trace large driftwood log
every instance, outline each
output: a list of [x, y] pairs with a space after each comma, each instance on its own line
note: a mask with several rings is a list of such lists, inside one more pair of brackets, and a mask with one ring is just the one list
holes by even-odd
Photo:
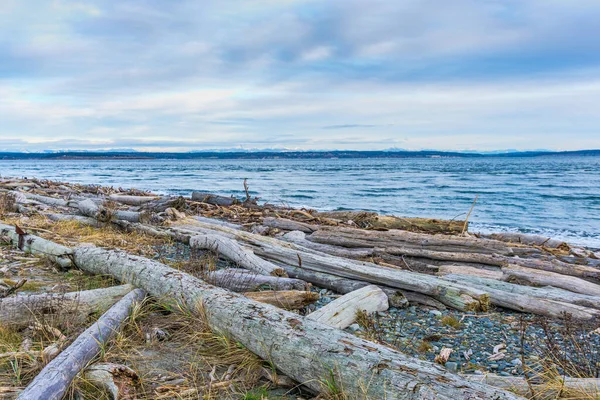
[[156, 297], [175, 296], [194, 312], [201, 303], [212, 328], [230, 335], [260, 357], [271, 361], [281, 372], [316, 392], [321, 389], [321, 381], [333, 371], [338, 371], [339, 378], [336, 382], [350, 398], [367, 397], [381, 399], [431, 399], [448, 400], [519, 399], [515, 395], [484, 385], [468, 383], [439, 366], [410, 357], [386, 347], [364, 340], [340, 330], [307, 319], [301, 316], [247, 299], [243, 296], [215, 287], [189, 275], [182, 273], [157, 262], [118, 251], [109, 251], [91, 247], [79, 247], [74, 250], [76, 264], [89, 272], [110, 275], [143, 288]]
[[15, 227], [8, 225], [0, 224], [0, 236], [4, 236], [8, 237], [12, 245], [26, 252], [33, 254], [46, 256], [64, 268], [69, 268], [72, 264], [71, 259], [72, 249], [55, 243], [34, 235], [28, 234], [19, 235], [16, 231]]
[[270, 291], [248, 292], [243, 293], [245, 296], [253, 300], [271, 305], [288, 310], [297, 310], [315, 302], [320, 298], [319, 294], [307, 291], [288, 290], [290, 291]]
[[68, 207], [68, 202], [62, 198], [58, 198], [46, 196], [25, 192], [20, 192], [28, 199], [33, 200], [50, 206], [57, 207]]
[[309, 249], [328, 254], [340, 257], [356, 259], [365, 258], [374, 255], [376, 249], [347, 248], [314, 242], [306, 240], [306, 234], [301, 231], [291, 231], [282, 236], [282, 238], [290, 243], [294, 243]]
[[6, 326], [15, 326], [19, 327], [26, 326], [35, 320], [49, 321], [57, 318], [64, 321], [73, 322], [83, 322], [94, 313], [105, 311], [121, 298], [133, 289], [129, 284], [106, 288], [60, 294], [42, 294], [15, 296], [0, 300], [0, 324]]
[[593, 296], [600, 296], [600, 285], [586, 281], [577, 277], [567, 276], [553, 272], [533, 269], [516, 265], [509, 265], [502, 268], [505, 279], [513, 279], [519, 281], [525, 281], [535, 285], [546, 286], [552, 286], [568, 290], [577, 293], [585, 294]]
[[64, 350], [46, 366], [42, 370], [17, 398], [23, 400], [36, 400], [41, 399], [60, 400], [77, 374], [96, 356], [101, 349], [117, 332], [120, 326], [128, 316], [133, 305], [143, 299], [145, 293], [139, 289], [135, 289], [124, 297], [113, 306], [75, 340], [68, 348]]
[[334, 219], [339, 220], [345, 223], [351, 221], [359, 227], [364, 228], [394, 229], [419, 232], [460, 234], [463, 230], [469, 224], [464, 221], [454, 220], [442, 220], [434, 219], [401, 217], [382, 215], [373, 212], [359, 211], [331, 211], [329, 212], [320, 212], [316, 214], [319, 217]]
[[249, 292], [263, 290], [267, 289], [272, 290], [306, 290], [310, 285], [303, 280], [297, 279], [256, 274], [257, 273], [235, 268], [230, 268], [207, 273], [203, 277], [205, 281], [214, 285], [228, 289], [237, 292]]
[[159, 199], [143, 204], [140, 208], [141, 211], [150, 211], [156, 213], [165, 212], [169, 208], [173, 208], [179, 211], [185, 210], [187, 206], [186, 200], [181, 195], [176, 197], [163, 197]]
[[356, 321], [356, 316], [358, 311], [363, 311], [369, 314], [380, 311], [386, 311], [389, 307], [388, 300], [386, 294], [375, 285], [370, 285], [349, 293], [333, 301], [308, 315], [307, 318], [340, 329], [344, 329], [352, 324]]
[[515, 293], [535, 297], [579, 305], [585, 307], [600, 309], [600, 296], [591, 296], [583, 294], [575, 293], [562, 289], [549, 286], [541, 287], [533, 287], [510, 283], [493, 279], [488, 279], [480, 277], [457, 274], [450, 274], [443, 277], [448, 280], [481, 287], [483, 289], [486, 287], [497, 289], [511, 293]]
[[256, 256], [251, 250], [243, 248], [237, 242], [219, 235], [197, 235], [190, 238], [190, 247], [200, 249], [210, 250], [223, 255], [237, 264], [255, 272], [267, 275], [280, 276], [286, 276], [283, 269], [275, 265]]

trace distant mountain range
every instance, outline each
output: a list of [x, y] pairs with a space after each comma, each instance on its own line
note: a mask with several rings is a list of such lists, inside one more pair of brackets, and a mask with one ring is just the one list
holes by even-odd
[[410, 151], [398, 149], [379, 151], [348, 151], [344, 150], [324, 151], [286, 151], [278, 150], [236, 151], [219, 151], [167, 152], [137, 152], [129, 150], [85, 151], [52, 151], [37, 153], [11, 152], [0, 152], [0, 159], [7, 160], [32, 159], [58, 160], [63, 159], [328, 159], [337, 158], [341, 159], [356, 158], [464, 158], [487, 157], [529, 157], [552, 156], [600, 156], [600, 149], [594, 150], [564, 151], [559, 152], [542, 150], [536, 151], [468, 152], [451, 152], [430, 150], [416, 151]]

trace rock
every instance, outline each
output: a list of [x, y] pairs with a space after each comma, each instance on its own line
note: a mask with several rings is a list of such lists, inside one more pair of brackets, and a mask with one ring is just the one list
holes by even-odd
[[352, 324], [347, 328], [351, 331], [354, 332], [356, 332], [360, 330], [360, 326], [356, 323]]
[[453, 373], [457, 373], [458, 369], [458, 363], [456, 362], [447, 362], [446, 361], [445, 366], [447, 370]]
[[438, 310], [431, 310], [430, 309], [429, 314], [431, 314], [437, 317], [441, 316], [443, 314]]
[[520, 358], [516, 358], [509, 362], [512, 364], [512, 365], [517, 367], [522, 365], [522, 362]]

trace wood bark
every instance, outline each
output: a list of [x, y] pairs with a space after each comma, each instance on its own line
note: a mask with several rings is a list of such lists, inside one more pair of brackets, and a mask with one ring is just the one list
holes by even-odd
[[541, 246], [551, 248], [561, 248], [567, 250], [569, 249], [569, 245], [566, 242], [539, 235], [519, 233], [504, 232], [502, 233], [496, 233], [488, 235], [484, 235], [483, 237], [488, 237], [497, 240], [513, 243], [517, 243], [529, 245]]
[[256, 274], [257, 273], [235, 268], [230, 268], [207, 273], [203, 278], [208, 283], [231, 290], [235, 292], [248, 292], [262, 290], [306, 290], [310, 285], [305, 281], [297, 279]]
[[548, 286], [552, 286], [568, 290], [576, 293], [580, 293], [595, 296], [600, 296], [600, 285], [586, 281], [577, 277], [569, 276], [547, 271], [537, 270], [516, 265], [510, 265], [501, 268], [506, 280], [508, 279], [528, 282], [535, 285]]
[[44, 216], [53, 221], [59, 222], [70, 221], [74, 221], [79, 223], [83, 225], [95, 227], [101, 227], [106, 225], [93, 218], [88, 217], [79, 215], [60, 214], [52, 213], [45, 213]]
[[374, 255], [376, 249], [348, 248], [313, 242], [306, 240], [306, 234], [301, 231], [291, 231], [283, 235], [282, 239], [291, 243], [294, 243], [309, 249], [328, 254], [346, 258], [357, 259], [369, 257]]
[[77, 374], [94, 358], [105, 344], [114, 337], [122, 323], [129, 315], [130, 310], [136, 302], [140, 302], [144, 296], [144, 292], [139, 289], [135, 289], [124, 297], [113, 306], [75, 340], [69, 347], [64, 350], [48, 364], [41, 371], [19, 396], [18, 399], [25, 400], [36, 400], [41, 399], [60, 400]]
[[222, 255], [241, 266], [248, 269], [261, 274], [277, 276], [286, 276], [285, 271], [281, 268], [270, 262], [264, 260], [258, 257], [250, 250], [244, 248], [234, 241], [219, 235], [197, 235], [190, 238], [190, 247], [200, 249], [210, 250]]
[[121, 298], [133, 289], [130, 285], [123, 285], [113, 287], [76, 292], [49, 294], [20, 295], [0, 300], [0, 325], [22, 327], [36, 320], [47, 321], [57, 319], [72, 322], [83, 322], [92, 314], [105, 311]]
[[62, 198], [58, 198], [40, 195], [26, 192], [21, 193], [28, 199], [36, 201], [50, 206], [57, 207], [68, 207], [68, 202]]
[[358, 311], [363, 311], [369, 314], [380, 311], [386, 311], [389, 307], [387, 295], [375, 285], [369, 285], [344, 295], [308, 315], [306, 318], [340, 329], [344, 329], [355, 322]]
[[319, 294], [307, 291], [288, 290], [290, 291], [270, 291], [248, 292], [243, 293], [246, 297], [259, 302], [269, 304], [287, 310], [297, 310], [315, 302], [320, 298]]
[[339, 378], [336, 382], [350, 398], [368, 397], [379, 399], [402, 399], [406, 400], [427, 399], [451, 400], [518, 399], [516, 395], [484, 385], [466, 382], [439, 366], [407, 356], [384, 346], [364, 340], [345, 332], [307, 319], [299, 315], [264, 304], [258, 303], [235, 293], [215, 287], [189, 275], [175, 270], [157, 262], [117, 251], [109, 251], [91, 247], [80, 247], [75, 249], [75, 260], [78, 266], [89, 272], [109, 275], [143, 288], [156, 297], [174, 296], [182, 300], [191, 311], [198, 310], [198, 305], [202, 304], [212, 328], [230, 335], [261, 358], [270, 360], [282, 373], [318, 392], [321, 388], [321, 381], [333, 371], [339, 371]]
[[15, 227], [10, 225], [0, 224], [0, 235], [8, 237], [12, 245], [25, 252], [37, 255], [43, 255], [48, 257], [63, 268], [69, 268], [72, 264], [71, 259], [72, 249], [55, 243], [34, 235], [28, 234], [20, 235], [15, 231]]

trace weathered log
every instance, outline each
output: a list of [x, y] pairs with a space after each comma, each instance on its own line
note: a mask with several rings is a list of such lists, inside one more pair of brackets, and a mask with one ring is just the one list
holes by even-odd
[[569, 250], [569, 245], [563, 241], [539, 235], [519, 233], [504, 232], [502, 233], [495, 233], [487, 235], [480, 235], [483, 237], [488, 237], [492, 239], [513, 243], [517, 243], [529, 245], [541, 246], [551, 248]]
[[526, 295], [540, 298], [553, 300], [561, 302], [574, 304], [586, 307], [600, 309], [600, 296], [591, 296], [572, 292], [551, 286], [535, 287], [525, 286], [497, 280], [493, 279], [488, 279], [480, 277], [457, 274], [450, 274], [443, 277], [446, 279], [455, 282], [483, 287], [482, 288], [488, 287], [508, 292]]
[[61, 198], [57, 198], [30, 193], [26, 192], [21, 193], [28, 199], [51, 206], [56, 207], [67, 207], [68, 204], [67, 201]]
[[296, 230], [297, 231], [291, 231], [285, 234], [282, 238], [290, 243], [294, 243], [309, 249], [316, 250], [316, 251], [340, 257], [358, 259], [372, 256], [375, 252], [375, 249], [347, 248], [308, 241], [304, 232]]
[[144, 204], [140, 206], [140, 211], [150, 211], [156, 213], [165, 212], [169, 208], [173, 208], [179, 211], [185, 210], [187, 206], [186, 200], [181, 195], [176, 197], [163, 197], [157, 200], [152, 201]]
[[0, 224], [0, 235], [7, 236], [10, 240], [12, 245], [25, 252], [33, 254], [46, 256], [58, 264], [63, 268], [69, 268], [72, 264], [71, 259], [72, 249], [55, 243], [34, 235], [28, 234], [20, 235], [16, 232], [15, 227], [8, 225]]
[[90, 199], [85, 199], [77, 203], [77, 207], [82, 215], [92, 218], [104, 223], [110, 222], [113, 218], [113, 214], [102, 206], [97, 204]]
[[[343, 331], [306, 319], [299, 315], [256, 302], [237, 294], [215, 287], [189, 275], [175, 270], [157, 262], [118, 251], [109, 251], [91, 247], [80, 247], [75, 249], [76, 264], [89, 272], [110, 275], [143, 288], [156, 297], [174, 296], [183, 302], [192, 311], [198, 312], [198, 305], [202, 304], [211, 327], [231, 336], [260, 357], [269, 360], [284, 374], [299, 382], [304, 382], [309, 389], [319, 392], [322, 378], [331, 375], [331, 371], [339, 371], [339, 384], [350, 398], [362, 397], [396, 399], [437, 399], [442, 400], [475, 399], [518, 399], [515, 395], [483, 385], [466, 382], [439, 366], [410, 357], [386, 347], [359, 338]], [[365, 371], [371, 371], [374, 367], [378, 372], [365, 376]]]
[[5, 326], [23, 327], [38, 319], [46, 321], [56, 318], [70, 322], [83, 322], [92, 314], [105, 311], [121, 298], [133, 289], [129, 284], [106, 288], [60, 294], [42, 294], [14, 296], [0, 300], [0, 323]]
[[492, 270], [480, 268], [477, 268], [465, 265], [443, 265], [437, 267], [437, 275], [442, 276], [453, 274], [457, 274], [473, 276], [485, 278], [501, 280], [504, 276], [504, 275], [501, 269]]
[[[574, 320], [589, 321], [595, 322], [600, 320], [600, 310], [584, 307], [574, 304], [566, 303], [549, 299], [536, 297], [526, 294], [520, 294], [497, 289], [489, 286], [477, 286], [470, 283], [464, 283], [473, 287], [477, 287], [481, 290], [485, 290], [489, 295], [491, 303], [513, 310], [547, 316], [554, 318], [562, 318], [565, 314], [569, 314]], [[467, 280], [453, 279], [452, 282], [468, 282]]]
[[343, 222], [351, 221], [358, 226], [362, 228], [394, 229], [419, 232], [436, 233], [443, 233], [458, 234], [462, 232], [465, 225], [465, 221], [455, 220], [445, 220], [421, 218], [410, 218], [382, 215], [373, 212], [359, 211], [332, 211], [328, 212], [319, 212], [315, 216], [340, 220]]
[[548, 286], [552, 286], [568, 290], [573, 292], [595, 296], [600, 296], [600, 285], [583, 280], [579, 278], [542, 270], [537, 270], [516, 265], [508, 265], [502, 268], [504, 276], [504, 280], [516, 280], [525, 281], [535, 285]]
[[19, 396], [18, 399], [25, 400], [51, 399], [60, 400], [77, 374], [88, 364], [117, 332], [120, 326], [127, 317], [134, 304], [142, 300], [145, 293], [139, 289], [135, 289], [114, 305], [72, 343], [69, 347], [64, 350], [48, 364], [41, 371]]
[[106, 225], [93, 218], [88, 217], [79, 215], [60, 214], [52, 213], [45, 213], [44, 216], [53, 221], [59, 222], [68, 221], [73, 221], [77, 222], [82, 225], [96, 227], [101, 227]]
[[217, 205], [222, 206], [230, 206], [236, 204], [240, 204], [241, 201], [233, 197], [229, 197], [203, 192], [192, 192], [191, 199], [194, 201], [204, 202], [204, 203]]
[[241, 269], [233, 268], [229, 268], [207, 273], [203, 278], [208, 283], [231, 290], [235, 292], [248, 292], [268, 289], [269, 290], [306, 290], [310, 285], [305, 281], [298, 279], [271, 276], [269, 275], [261, 275]]
[[306, 233], [311, 233], [318, 229], [318, 226], [296, 221], [283, 218], [267, 217], [263, 219], [262, 224], [270, 228], [272, 228], [289, 231], [300, 231]]
[[255, 272], [267, 275], [280, 276], [286, 276], [283, 269], [273, 264], [258, 257], [250, 250], [244, 248], [234, 241], [219, 235], [197, 235], [190, 238], [190, 247], [200, 249], [210, 250], [223, 255], [237, 264]]
[[270, 291], [248, 292], [242, 293], [247, 297], [253, 300], [264, 303], [288, 310], [297, 310], [315, 302], [320, 298], [319, 294], [314, 292], [306, 291], [288, 290], [290, 291]]
[[84, 372], [83, 376], [86, 382], [100, 388], [111, 395], [112, 399], [119, 400], [132, 400], [137, 398], [136, 393], [140, 383], [140, 379], [136, 372], [130, 368], [124, 365], [111, 363], [96, 363], [87, 368]]
[[363, 230], [341, 227], [328, 227], [324, 226], [307, 237], [310, 241], [344, 247], [359, 248], [391, 248], [398, 247], [407, 248], [411, 247], [417, 249], [443, 252], [458, 253], [462, 252], [471, 253], [509, 255], [515, 255], [517, 251], [532, 254], [537, 254], [541, 252], [536, 249], [516, 247], [504, 242], [487, 239], [481, 239], [470, 237], [462, 237], [443, 235], [434, 235], [396, 230], [383, 231]]
[[307, 318], [340, 329], [344, 329], [352, 324], [356, 321], [356, 316], [358, 311], [363, 311], [369, 314], [380, 311], [385, 311], [389, 308], [388, 299], [385, 293], [375, 285], [370, 285], [349, 293], [333, 301], [308, 315]]
[[[600, 379], [596, 378], [581, 378], [563, 377], [557, 379], [553, 382], [547, 383], [532, 382], [532, 388], [536, 394], [535, 399], [558, 399], [562, 398], [575, 399], [593, 399], [600, 396]], [[507, 390], [523, 396], [530, 396], [530, 387], [527, 381], [523, 377], [511, 376], [502, 376], [494, 374], [486, 374], [484, 375], [460, 375], [465, 379], [472, 382], [482, 383]]]
[[110, 200], [128, 205], [137, 206], [151, 202], [161, 198], [157, 196], [136, 196], [120, 194], [112, 194], [108, 196]]

